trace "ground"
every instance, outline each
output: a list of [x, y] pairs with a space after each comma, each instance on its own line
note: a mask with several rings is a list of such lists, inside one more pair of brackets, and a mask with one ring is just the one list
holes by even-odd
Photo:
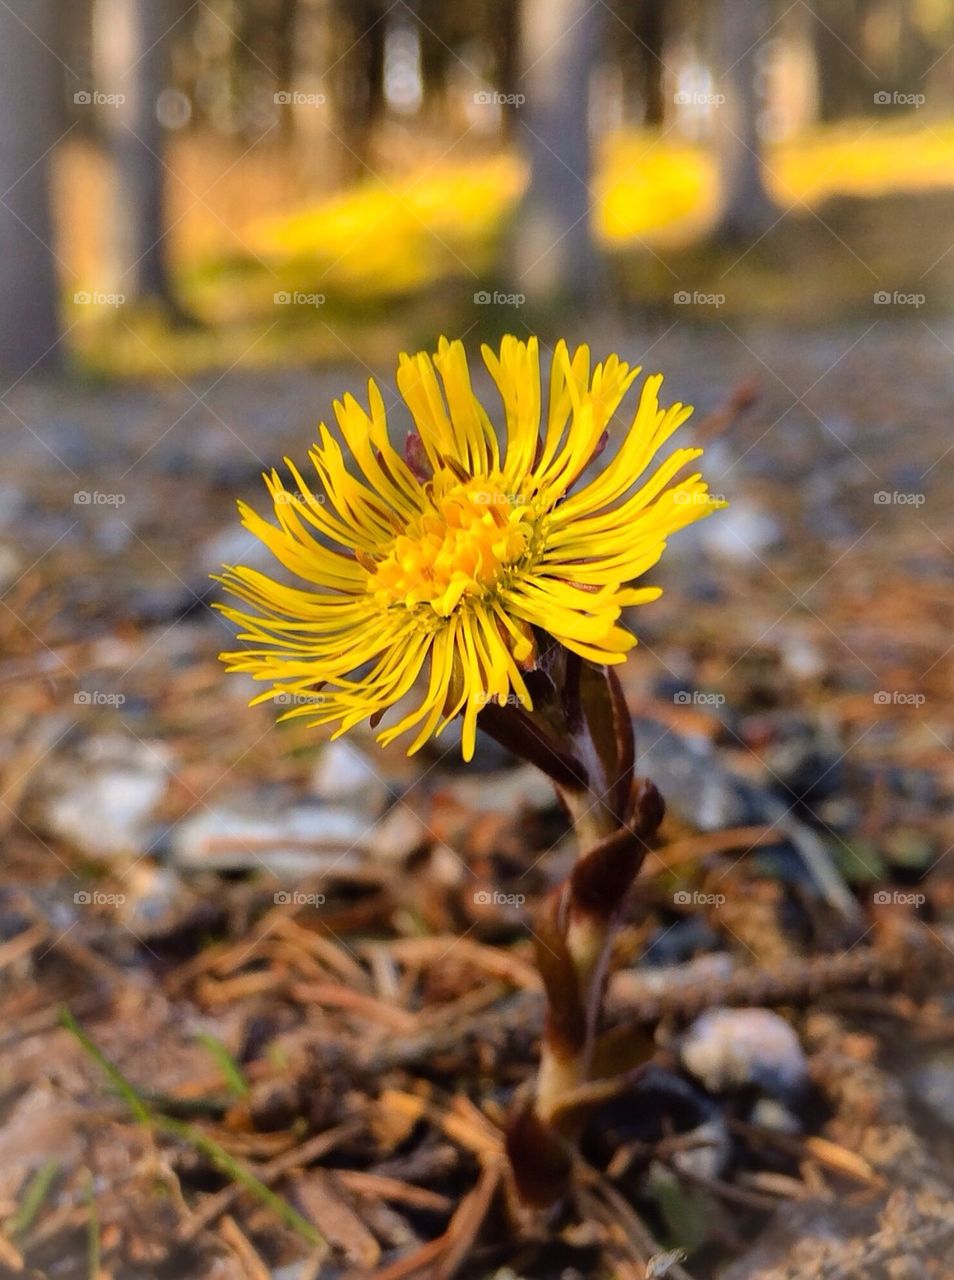
[[[259, 471], [304, 450], [335, 395], [362, 388], [368, 372], [357, 360], [315, 370], [233, 370], [147, 384], [19, 384], [6, 396], [0, 470], [2, 906], [0, 913], [0, 1170], [0, 1263], [12, 1274], [135, 1277], [630, 1277], [650, 1275], [756, 1277], [943, 1276], [954, 1230], [954, 1062], [950, 1055], [951, 862], [951, 559], [954, 531], [950, 433], [952, 322], [891, 308], [848, 320], [783, 328], [734, 316], [586, 335], [666, 373], [669, 395], [698, 405], [689, 433], [707, 446], [706, 475], [731, 508], [675, 538], [657, 575], [666, 595], [632, 618], [641, 643], [625, 671], [643, 771], [656, 779], [670, 806], [659, 849], [641, 874], [620, 940], [606, 1017], [652, 1067], [613, 1082], [583, 1141], [577, 1199], [547, 1224], [515, 1211], [507, 1192], [500, 1137], [514, 1094], [531, 1080], [542, 1007], [531, 956], [533, 903], [570, 868], [574, 847], [546, 784], [484, 740], [468, 769], [450, 738], [412, 762], [357, 729], [345, 748], [246, 704], [251, 690], [216, 661], [229, 630], [210, 609], [209, 572], [253, 553], [233, 514], [237, 495], [264, 503]], [[699, 1015], [732, 1006], [776, 1011], [777, 1019], [712, 1028]]]

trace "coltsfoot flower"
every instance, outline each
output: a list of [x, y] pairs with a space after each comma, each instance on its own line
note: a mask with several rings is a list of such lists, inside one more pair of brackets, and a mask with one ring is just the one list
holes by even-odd
[[681, 447], [651, 469], [655, 456], [692, 410], [678, 403], [659, 408], [660, 374], [645, 379], [635, 414], [602, 469], [589, 470], [606, 444], [611, 421], [640, 371], [612, 355], [592, 369], [589, 348], [558, 345], [553, 355], [545, 407], [537, 342], [507, 336], [497, 352], [484, 346], [482, 355], [504, 402], [501, 437], [473, 390], [463, 344], [440, 339], [437, 354], [401, 355], [396, 382], [416, 425], [402, 456], [389, 438], [384, 402], [376, 383], [369, 382], [367, 412], [350, 393], [334, 405], [340, 438], [323, 424], [309, 456], [318, 481], [308, 482], [294, 463], [285, 459], [297, 490], [287, 490], [277, 470], [265, 476], [278, 526], [239, 503], [242, 520], [302, 586], [287, 585], [249, 567], [228, 567], [220, 581], [255, 612], [219, 606], [239, 627], [243, 649], [221, 655], [229, 670], [248, 673], [271, 687], [253, 701], [275, 700], [288, 707], [280, 718], [305, 717], [314, 725], [336, 724], [336, 737], [367, 717], [376, 725], [394, 707], [395, 721], [379, 729], [383, 744], [412, 731], [409, 755], [461, 715], [463, 756], [473, 756], [478, 712], [490, 702], [533, 708], [525, 679], [546, 636], [594, 664], [619, 664], [637, 640], [619, 621], [622, 609], [658, 598], [659, 587], [632, 584], [658, 562], [670, 534], [719, 507], [698, 473], [676, 478], [702, 450]]

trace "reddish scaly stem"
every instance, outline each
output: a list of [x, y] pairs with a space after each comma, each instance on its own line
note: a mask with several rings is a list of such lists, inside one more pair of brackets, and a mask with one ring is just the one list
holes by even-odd
[[536, 955], [546, 994], [547, 1010], [534, 1098], [514, 1117], [508, 1138], [508, 1150], [518, 1190], [527, 1204], [550, 1205], [564, 1193], [572, 1165], [567, 1141], [573, 1137], [573, 1095], [591, 1080], [594, 1048], [613, 942], [628, 892], [663, 816], [663, 801], [653, 784], [634, 779], [635, 750], [630, 717], [619, 682], [611, 668], [594, 666], [563, 650], [551, 651], [545, 655], [533, 712], [510, 708], [490, 708], [481, 715], [481, 726], [512, 750], [536, 764], [550, 776], [571, 817], [580, 847], [580, 857], [569, 879], [549, 895], [535, 924]]

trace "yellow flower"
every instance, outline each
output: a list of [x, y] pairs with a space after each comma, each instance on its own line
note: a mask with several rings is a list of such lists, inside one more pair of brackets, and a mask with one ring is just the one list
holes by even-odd
[[337, 723], [336, 737], [366, 717], [376, 723], [400, 702], [399, 719], [378, 733], [383, 743], [416, 729], [409, 755], [461, 714], [463, 757], [473, 756], [478, 711], [490, 701], [533, 708], [523, 675], [533, 667], [541, 632], [592, 663], [619, 663], [636, 640], [618, 621], [623, 608], [658, 598], [660, 588], [629, 585], [659, 560], [669, 534], [719, 507], [697, 473], [674, 483], [676, 476], [702, 450], [678, 448], [646, 476], [650, 462], [692, 410], [680, 404], [659, 408], [660, 374], [646, 379], [635, 415], [609, 461], [589, 479], [583, 474], [605, 444], [605, 432], [639, 371], [612, 355], [592, 370], [586, 345], [571, 353], [562, 341], [553, 353], [545, 411], [537, 340], [505, 337], [498, 353], [484, 346], [483, 357], [503, 400], [505, 426], [502, 441], [472, 389], [464, 345], [441, 338], [437, 355], [401, 355], [396, 380], [417, 427], [402, 457], [390, 442], [382, 394], [371, 380], [367, 413], [350, 394], [333, 406], [343, 444], [323, 423], [309, 456], [321, 487], [312, 487], [287, 458], [297, 492], [287, 490], [276, 470], [266, 476], [278, 527], [239, 503], [244, 524], [304, 586], [291, 586], [246, 567], [228, 568], [220, 581], [256, 612], [221, 606], [249, 647], [221, 655], [231, 671], [246, 672], [272, 686], [254, 702], [273, 698], [292, 705], [280, 718], [307, 716], [313, 725]]

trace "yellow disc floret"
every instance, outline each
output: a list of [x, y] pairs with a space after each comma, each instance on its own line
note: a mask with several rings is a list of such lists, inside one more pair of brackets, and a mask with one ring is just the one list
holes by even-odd
[[427, 509], [409, 523], [406, 532], [397, 536], [384, 558], [369, 570], [368, 589], [381, 607], [429, 605], [438, 616], [447, 618], [466, 596], [484, 597], [498, 585], [510, 566], [524, 559], [530, 545], [529, 511], [516, 494], [504, 494], [499, 487], [500, 476], [459, 481], [451, 471], [440, 472], [430, 487]]

